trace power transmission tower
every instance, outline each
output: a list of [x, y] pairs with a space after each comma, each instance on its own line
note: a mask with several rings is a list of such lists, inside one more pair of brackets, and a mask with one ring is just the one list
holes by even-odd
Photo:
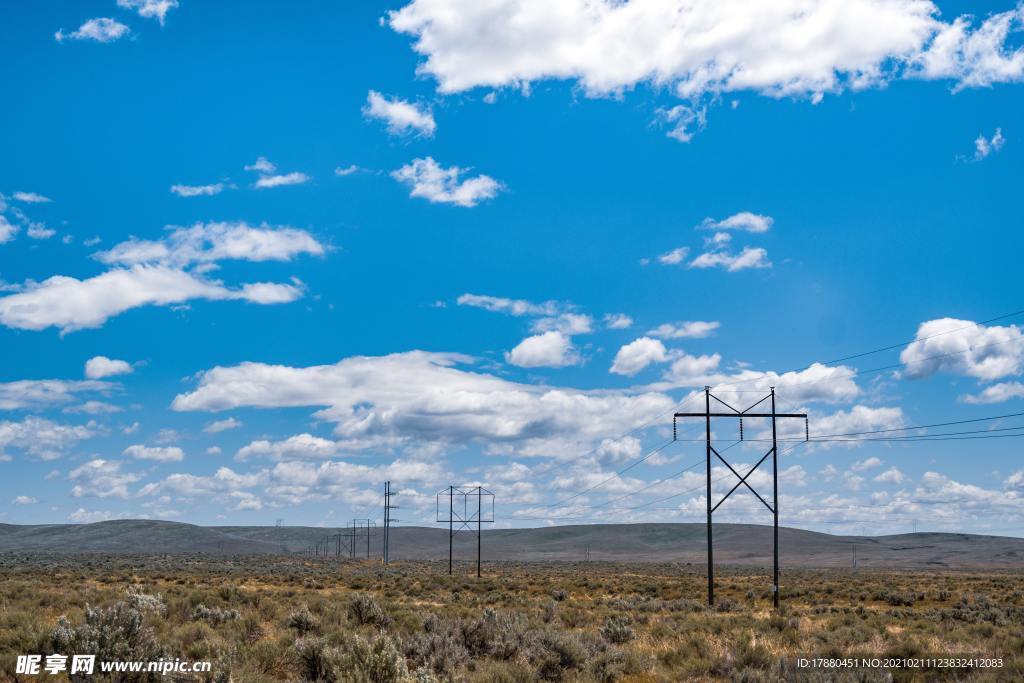
[[[773, 570], [773, 605], [778, 608], [779, 600], [778, 497], [778, 481], [777, 418], [799, 418], [805, 420], [805, 439], [810, 439], [806, 413], [780, 413], [776, 412], [774, 387], [770, 387], [770, 393], [743, 410], [738, 410], [712, 394], [709, 387], [705, 386], [705, 412], [675, 413], [673, 419], [673, 431], [675, 439], [676, 418], [704, 417], [706, 429], [706, 481], [708, 584], [708, 605], [714, 605], [714, 585], [712, 515], [742, 484], [773, 514], [774, 537]], [[742, 422], [743, 418], [771, 418], [772, 446], [745, 475], [741, 476], [733, 467], [712, 445], [711, 418], [739, 418], [742, 439]], [[712, 452], [740, 481], [712, 507]], [[773, 505], [769, 505], [747, 480], [770, 455], [772, 457]], [[771, 413], [755, 413], [750, 411], [770, 399]], [[711, 412], [712, 398], [733, 412]]]
[[398, 520], [393, 520], [390, 511], [399, 507], [391, 504], [391, 497], [394, 495], [391, 490], [391, 482], [387, 481], [385, 484], [384, 520], [382, 562], [386, 567], [389, 563], [389, 549], [390, 531], [391, 523]]
[[[453, 574], [453, 542], [455, 534], [464, 529], [470, 529], [475, 521], [477, 536], [477, 577], [482, 575], [482, 523], [494, 523], [494, 494], [480, 486], [463, 490], [450, 485], [447, 491], [440, 491], [436, 497], [436, 521], [440, 523], [447, 522], [449, 526], [449, 557], [448, 574]], [[447, 517], [443, 517], [442, 503], [446, 497], [448, 505]], [[475, 506], [469, 501], [476, 496]]]
[[585, 544], [585, 561], [589, 562], [591, 558], [590, 549], [590, 544]]
[[372, 531], [376, 526], [375, 522], [370, 519], [353, 519], [352, 536], [352, 557], [355, 557], [355, 540], [357, 536], [366, 535], [366, 558], [370, 559], [370, 539]]
[[283, 521], [284, 522], [283, 518], [277, 518], [275, 521], [275, 527], [280, 529], [283, 525]]

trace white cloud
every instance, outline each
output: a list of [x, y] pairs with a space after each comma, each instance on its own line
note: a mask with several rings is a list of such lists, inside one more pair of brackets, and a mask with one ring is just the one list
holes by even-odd
[[18, 231], [17, 227], [9, 222], [6, 217], [0, 214], [0, 244], [3, 244], [14, 239]]
[[370, 90], [367, 99], [367, 103], [363, 110], [365, 116], [382, 120], [387, 123], [388, 131], [394, 135], [403, 135], [414, 131], [426, 137], [432, 137], [436, 129], [436, 124], [431, 111], [399, 98], [388, 98], [375, 91]]
[[948, 318], [926, 321], [919, 326], [915, 340], [901, 352], [900, 361], [906, 365], [900, 376], [912, 379], [927, 377], [939, 372], [962, 375], [989, 381], [1020, 374], [1024, 368], [1024, 335], [1017, 326], [982, 326], [969, 321]]
[[102, 43], [107, 43], [115, 41], [129, 34], [130, 30], [127, 26], [111, 18], [102, 17], [89, 19], [76, 30], [69, 34], [65, 34], [62, 29], [54, 33], [56, 41], [61, 42], [67, 39], [78, 40], [89, 40]]
[[8, 411], [12, 410], [44, 408], [59, 404], [67, 403], [77, 399], [77, 394], [96, 392], [107, 393], [113, 386], [107, 382], [58, 380], [50, 379], [48, 380], [19, 380], [0, 384], [0, 410]]
[[262, 304], [291, 302], [300, 297], [303, 291], [296, 285], [269, 283], [250, 283], [237, 290], [228, 289], [223, 284], [165, 266], [137, 265], [127, 269], [115, 269], [94, 277], [83, 280], [65, 276], [54, 276], [40, 283], [26, 283], [24, 290], [0, 299], [0, 323], [10, 328], [34, 330], [58, 327], [62, 333], [102, 326], [108, 319], [131, 309], [148, 305], [169, 305], [195, 299], [222, 300], [241, 300]]
[[254, 184], [255, 189], [266, 189], [283, 186], [302, 184], [312, 180], [311, 176], [300, 172], [294, 172], [282, 174], [275, 174], [277, 167], [265, 157], [261, 156], [252, 164], [244, 166], [244, 170], [259, 173], [260, 176]]
[[261, 156], [252, 164], [244, 166], [244, 170], [252, 172], [257, 172], [263, 174], [270, 174], [276, 171], [276, 166], [265, 157]]
[[94, 497], [105, 498], [110, 497], [129, 498], [128, 486], [136, 482], [141, 478], [138, 474], [121, 472], [121, 463], [102, 459], [94, 459], [69, 472], [68, 478], [76, 483], [71, 490], [74, 497]]
[[353, 164], [346, 167], [335, 167], [334, 172], [335, 176], [343, 177], [346, 176], [351, 175], [361, 170], [357, 165]]
[[706, 219], [701, 224], [702, 228], [714, 230], [737, 230], [755, 233], [763, 233], [769, 231], [774, 222], [772, 217], [757, 214], [747, 211], [742, 211], [722, 220]]
[[870, 457], [864, 460], [855, 462], [850, 468], [852, 471], [859, 472], [879, 467], [883, 464], [882, 460], [876, 457]]
[[863, 486], [864, 478], [860, 476], [848, 472], [843, 474], [843, 487], [851, 491], [857, 491], [861, 490]]
[[219, 194], [224, 190], [225, 185], [222, 181], [218, 183], [194, 186], [179, 184], [172, 185], [169, 191], [182, 197], [211, 196]]
[[95, 400], [90, 400], [78, 405], [65, 408], [62, 412], [70, 414], [86, 414], [91, 415], [110, 414], [120, 412], [124, 410], [118, 406], [106, 402]]
[[184, 454], [181, 448], [177, 447], [149, 447], [138, 444], [129, 446], [123, 450], [124, 455], [139, 460], [148, 460], [160, 462], [176, 462], [184, 459]]
[[26, 234], [29, 238], [38, 240], [43, 239], [48, 239], [52, 237], [56, 234], [55, 230], [48, 228], [43, 224], [38, 222], [30, 222]]
[[84, 369], [86, 378], [95, 379], [99, 379], [112, 376], [124, 374], [129, 374], [133, 372], [131, 364], [123, 360], [111, 359], [104, 356], [96, 356], [86, 361]]
[[665, 135], [683, 143], [689, 142], [695, 134], [706, 128], [706, 107], [696, 108], [684, 105], [677, 105], [667, 109], [657, 109], [657, 120], [668, 126], [669, 130]]
[[664, 339], [693, 338], [704, 338], [710, 336], [720, 327], [720, 323], [716, 321], [681, 321], [676, 323], [665, 323], [647, 332], [648, 336]]
[[476, 88], [520, 87], [542, 79], [575, 79], [589, 95], [617, 94], [643, 83], [671, 87], [678, 97], [691, 100], [720, 93], [750, 90], [774, 97], [809, 96], [817, 102], [824, 93], [881, 86], [895, 78], [954, 79], [960, 88], [1022, 79], [1024, 54], [1006, 47], [1007, 34], [1020, 26], [1021, 9], [993, 15], [972, 31], [970, 17], [960, 16], [950, 23], [941, 21], [935, 4], [920, 0], [784, 0], [752, 6], [742, 0], [676, 0], [617, 2], [610, 0], [568, 0], [554, 4], [545, 0], [414, 0], [387, 15], [391, 29], [415, 37], [414, 49], [425, 58], [418, 71], [436, 78], [440, 92], [451, 93]]
[[621, 347], [616, 354], [609, 372], [622, 375], [632, 376], [638, 373], [651, 364], [666, 362], [669, 358], [667, 350], [661, 341], [647, 337], [641, 337]]
[[268, 440], [260, 440], [254, 441], [243, 447], [236, 453], [236, 460], [243, 461], [254, 458], [266, 458], [276, 460], [305, 459], [327, 459], [339, 453], [340, 447], [337, 442], [306, 433], [292, 436], [282, 441], [272, 442]]
[[687, 257], [690, 251], [688, 247], [679, 247], [657, 256], [657, 261], [664, 265], [674, 265], [682, 263]]
[[514, 316], [535, 315], [556, 315], [559, 309], [557, 302], [550, 301], [539, 303], [535, 303], [524, 300], [517, 300], [506, 298], [466, 293], [458, 297], [457, 305], [482, 308], [488, 311], [506, 313]]
[[0, 421], [0, 454], [4, 454], [5, 448], [14, 447], [42, 460], [50, 460], [58, 458], [81, 441], [94, 437], [98, 433], [93, 424], [85, 425], [69, 425], [57, 423], [35, 416], [28, 416], [19, 422], [11, 421]]
[[33, 504], [38, 502], [36, 498], [24, 495], [20, 495], [11, 500], [12, 504], [23, 505], [28, 505]]
[[325, 253], [326, 247], [307, 231], [285, 226], [272, 226], [265, 223], [255, 227], [243, 222], [212, 222], [195, 224], [190, 227], [170, 226], [168, 236], [159, 240], [141, 240], [132, 238], [94, 256], [103, 263], [114, 265], [159, 264], [181, 267], [224, 260], [269, 261], [289, 261], [296, 256], [306, 254], [319, 256]]
[[606, 314], [603, 319], [605, 326], [609, 329], [629, 329], [633, 324], [633, 320], [630, 316], [620, 313], [615, 314]]
[[49, 203], [53, 201], [50, 198], [35, 192], [15, 191], [12, 196], [15, 200], [28, 203]]
[[239, 420], [233, 417], [228, 417], [230, 418], [211, 422], [203, 428], [203, 432], [208, 433], [217, 433], [241, 427], [244, 424]]
[[563, 313], [557, 316], [539, 318], [532, 323], [531, 330], [538, 333], [557, 331], [568, 336], [582, 334], [590, 334], [593, 330], [593, 319], [587, 314]]
[[117, 0], [117, 5], [122, 8], [136, 11], [140, 17], [147, 18], [156, 18], [162, 27], [164, 25], [167, 12], [179, 6], [178, 0]]
[[901, 484], [906, 481], [906, 477], [897, 467], [891, 467], [874, 478], [873, 481], [878, 483]]
[[68, 520], [74, 523], [87, 524], [111, 520], [118, 516], [114, 513], [109, 511], [90, 511], [83, 508], [80, 508], [68, 515]]
[[1004, 402], [1016, 398], [1024, 398], [1024, 383], [1015, 381], [1011, 382], [998, 383], [985, 388], [981, 393], [973, 395], [963, 395], [959, 397], [961, 401], [972, 404], [988, 404]]
[[506, 355], [506, 361], [513, 365], [529, 368], [538, 367], [550, 367], [557, 368], [575, 364], [579, 362], [579, 356], [569, 337], [561, 332], [554, 330], [531, 336], [523, 340]]
[[703, 253], [690, 262], [689, 268], [713, 268], [718, 267], [723, 268], [729, 272], [735, 272], [746, 269], [755, 268], [768, 268], [772, 266], [771, 262], [767, 259], [767, 252], [764, 248], [744, 247], [740, 254], [733, 254], [727, 251], [712, 251]]
[[[875, 408], [857, 404], [847, 411], [838, 411], [828, 415], [810, 414], [809, 423], [810, 436], [813, 443], [817, 435], [826, 438], [833, 434], [853, 434], [879, 430], [889, 430], [903, 427], [905, 420], [901, 407], [881, 407]], [[838, 446], [855, 447], [863, 443], [850, 436], [850, 441], [827, 441], [817, 442], [816, 446], [827, 448]], [[782, 430], [784, 434], [803, 437], [803, 425], [786, 424]], [[853, 469], [862, 470], [876, 465], [877, 458], [869, 458]], [[787, 392], [787, 399], [792, 395]]]
[[258, 179], [253, 186], [258, 189], [264, 189], [285, 186], [302, 184], [311, 180], [311, 177], [301, 172], [290, 172], [292, 173], [264, 176]]
[[410, 196], [424, 198], [433, 203], [448, 203], [464, 207], [473, 207], [481, 201], [495, 197], [504, 188], [501, 183], [485, 174], [459, 180], [469, 170], [454, 166], [447, 168], [442, 167], [430, 156], [423, 158], [419, 158], [391, 173], [392, 177], [410, 187]]
[[206, 449], [206, 453], [209, 455], [219, 455], [223, 450], [218, 446], [211, 446]]
[[984, 159], [994, 152], [1000, 151], [1005, 142], [1001, 129], [998, 127], [990, 140], [983, 135], [979, 135], [975, 141], [975, 151], [974, 160], [979, 161]]
[[921, 77], [935, 79], [954, 79], [958, 81], [954, 91], [969, 87], [985, 87], [996, 83], [1020, 81], [1024, 65], [1024, 53], [1019, 49], [1007, 50], [1007, 40], [1011, 33], [1020, 30], [1023, 11], [1018, 3], [1017, 9], [989, 16], [976, 29], [971, 30], [972, 20], [971, 16], [959, 16], [952, 23], [938, 25], [933, 39], [927, 50], [914, 57], [915, 72]]
[[[710, 385], [714, 394], [723, 400], [738, 407], [751, 395], [743, 392], [762, 392], [766, 395], [772, 386], [776, 386], [789, 402], [813, 402], [842, 403], [851, 401], [859, 395], [860, 389], [853, 380], [855, 370], [846, 366], [832, 366], [816, 363], [801, 370], [782, 373], [745, 369], [731, 374], [717, 371], [721, 358], [719, 354], [696, 357], [685, 355], [674, 361], [664, 378], [669, 386], [684, 386], [699, 387]], [[854, 430], [848, 429], [815, 430], [819, 434]]]
[[495, 376], [454, 367], [471, 360], [461, 355], [413, 351], [379, 357], [351, 357], [332, 365], [299, 368], [252, 363], [214, 368], [201, 374], [197, 390], [176, 396], [171, 406], [176, 410], [227, 410], [242, 407], [320, 407], [317, 418], [335, 423], [335, 434], [350, 444], [353, 440], [394, 439], [400, 443], [454, 445], [482, 442], [492, 449], [516, 451], [530, 455], [555, 455], [567, 457], [585, 451], [587, 446], [620, 435], [674, 405], [672, 398], [657, 392], [587, 392], [573, 389], [514, 383]]

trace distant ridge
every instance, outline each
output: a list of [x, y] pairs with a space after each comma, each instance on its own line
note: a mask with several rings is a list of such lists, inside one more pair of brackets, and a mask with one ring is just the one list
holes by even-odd
[[[141, 520], [119, 520], [85, 524], [22, 525], [0, 524], [0, 553], [213, 554], [272, 554], [299, 553], [329, 533], [337, 533], [337, 528], [232, 526], [208, 527], [169, 521]], [[947, 533], [921, 533], [874, 537], [842, 536], [782, 527], [779, 534], [782, 567], [850, 567], [854, 544], [857, 548], [858, 566], [865, 568], [1024, 568], [1024, 538]], [[578, 525], [524, 529], [484, 530], [484, 561], [581, 561], [588, 544], [594, 561], [705, 563], [705, 525], [697, 523]], [[715, 524], [715, 559], [720, 564], [767, 566], [771, 561], [771, 528], [764, 525]], [[420, 527], [394, 527], [391, 536], [392, 559], [447, 560], [448, 529]], [[456, 557], [463, 561], [475, 557], [475, 535], [464, 531], [456, 536]], [[370, 556], [378, 559], [382, 545], [379, 530], [370, 540]], [[365, 536], [357, 542], [356, 558], [366, 558]]]

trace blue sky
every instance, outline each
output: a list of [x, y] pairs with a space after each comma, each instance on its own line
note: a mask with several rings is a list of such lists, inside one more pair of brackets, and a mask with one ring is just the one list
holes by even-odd
[[[378, 514], [384, 480], [400, 491], [403, 523], [430, 520], [435, 492], [451, 484], [483, 484], [496, 493], [501, 525], [622, 520], [701, 521], [703, 466], [671, 476], [703, 460], [703, 442], [670, 443], [672, 408], [709, 384], [739, 403], [776, 384], [781, 406], [810, 412], [812, 437], [1022, 413], [1024, 350], [1018, 316], [974, 324], [1021, 309], [1019, 208], [1022, 14], [1012, 3], [869, 3], [782, 2], [762, 11], [731, 1], [712, 12], [698, 2], [566, 3], [559, 13], [538, 0], [504, 0], [482, 7], [466, 0], [295, 5], [258, 1], [238, 8], [173, 0], [8, 3], [0, 12], [0, 66], [8, 95], [0, 147], [0, 452], [0, 521], [32, 524], [146, 516], [206, 524], [326, 524]], [[918, 528], [1024, 533], [1024, 486], [1018, 438], [796, 445], [780, 459], [783, 524], [823, 530], [892, 533]], [[722, 521], [771, 521], [747, 493], [720, 508]], [[752, 441], [729, 449], [736, 463], [756, 463], [764, 444]], [[913, 344], [839, 363], [811, 365], [915, 339]], [[958, 428], [1003, 430], [1023, 423], [1004, 417]], [[733, 424], [714, 429], [723, 447], [736, 441]], [[921, 436], [957, 427], [885, 433]]]

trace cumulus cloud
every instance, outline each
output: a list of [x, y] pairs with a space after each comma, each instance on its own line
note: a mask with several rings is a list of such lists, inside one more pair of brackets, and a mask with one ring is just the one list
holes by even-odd
[[337, 442], [306, 433], [295, 435], [281, 441], [274, 442], [267, 440], [256, 440], [241, 448], [236, 454], [236, 460], [243, 461], [256, 458], [264, 458], [276, 460], [307, 459], [328, 459], [338, 454], [340, 447]]
[[102, 459], [93, 459], [70, 472], [68, 478], [75, 483], [72, 489], [72, 495], [76, 497], [94, 497], [105, 498], [109, 497], [128, 498], [129, 494], [128, 486], [140, 480], [141, 476], [134, 473], [122, 472], [121, 463]]
[[965, 320], [943, 318], [925, 322], [919, 326], [915, 340], [901, 352], [900, 360], [906, 366], [901, 372], [901, 376], [911, 379], [927, 377], [939, 372], [961, 375], [989, 381], [1020, 374], [1024, 365], [1024, 335], [1017, 326], [984, 326]]
[[609, 329], [629, 329], [633, 324], [633, 320], [630, 316], [620, 313], [615, 314], [606, 314], [603, 319], [605, 326]]
[[18, 227], [10, 223], [6, 217], [0, 214], [0, 245], [13, 240], [18, 231]]
[[12, 196], [17, 201], [28, 203], [49, 203], [53, 200], [41, 194], [35, 192], [15, 191]]
[[[808, 402], [843, 403], [850, 402], [859, 396], [860, 390], [853, 379], [855, 370], [847, 366], [829, 366], [819, 363], [815, 363], [801, 370], [782, 373], [747, 369], [731, 373], [719, 371], [720, 354], [696, 356], [684, 355], [674, 360], [664, 378], [666, 386], [687, 386], [694, 387], [711, 386], [713, 393], [725, 401], [739, 407], [750, 392], [762, 392], [767, 395], [772, 385], [785, 392], [786, 400], [797, 403]], [[818, 433], [831, 433], [839, 429], [817, 430]]]
[[176, 462], [184, 459], [184, 454], [181, 448], [177, 447], [149, 447], [142, 445], [131, 445], [124, 449], [123, 454], [137, 460], [148, 460], [160, 462]]
[[678, 247], [668, 252], [661, 254], [656, 257], [658, 262], [664, 265], [676, 265], [685, 261], [690, 251], [688, 247]]
[[736, 230], [754, 233], [763, 233], [769, 231], [774, 222], [772, 217], [753, 213], [748, 211], [742, 211], [719, 221], [708, 217], [702, 222], [701, 227], [705, 229], [716, 230]]
[[244, 170], [264, 174], [270, 174], [276, 171], [276, 165], [269, 161], [266, 157], [261, 156], [252, 164], [244, 166]]
[[513, 365], [526, 368], [541, 367], [548, 367], [557, 368], [576, 364], [581, 360], [569, 336], [559, 331], [553, 330], [525, 338], [519, 344], [506, 354], [506, 361]]
[[150, 305], [165, 305], [181, 303], [194, 299], [221, 300], [241, 300], [261, 304], [284, 303], [297, 300], [303, 292], [297, 285], [272, 283], [248, 283], [237, 289], [229, 289], [221, 283], [173, 268], [160, 265], [136, 265], [129, 268], [111, 270], [100, 275], [82, 280], [66, 276], [53, 276], [40, 283], [27, 282], [22, 291], [0, 298], [0, 323], [10, 328], [36, 330], [57, 327], [64, 333], [101, 326], [110, 318], [134, 308]]
[[203, 432], [208, 433], [217, 433], [241, 427], [244, 424], [239, 420], [233, 417], [228, 417], [230, 418], [211, 422], [203, 428]]
[[114, 387], [110, 383], [98, 381], [81, 381], [48, 379], [46, 380], [19, 380], [0, 384], [0, 410], [11, 410], [48, 408], [56, 405], [68, 403], [78, 398], [78, 394], [96, 392], [107, 393]]
[[194, 186], [190, 185], [176, 184], [171, 186], [170, 191], [175, 194], [181, 197], [212, 196], [220, 193], [225, 189], [225, 185], [222, 181], [218, 183]]
[[539, 333], [551, 331], [557, 331], [567, 336], [582, 334], [590, 334], [593, 330], [593, 320], [590, 315], [571, 313], [563, 313], [556, 316], [539, 318], [531, 324], [532, 331]]
[[999, 403], [1016, 398], [1024, 398], [1024, 383], [1015, 381], [1011, 382], [998, 383], [987, 387], [979, 393], [974, 395], [968, 394], [960, 396], [961, 401], [972, 404], [986, 404]]
[[302, 184], [307, 182], [313, 178], [301, 172], [292, 172], [285, 174], [270, 175], [261, 177], [255, 182], [254, 187], [258, 189], [264, 189], [285, 186]]
[[654, 391], [588, 392], [573, 389], [522, 384], [456, 367], [471, 360], [461, 355], [414, 351], [378, 357], [350, 357], [332, 365], [299, 368], [250, 362], [230, 367], [217, 367], [201, 374], [196, 390], [176, 396], [171, 406], [177, 411], [216, 411], [247, 407], [319, 407], [317, 418], [335, 423], [335, 434], [347, 442], [391, 437], [401, 443], [434, 444], [457, 446], [480, 441], [493, 449], [515, 451], [530, 455], [572, 455], [585, 451], [587, 447], [636, 427], [675, 404], [669, 396]]
[[131, 238], [95, 255], [101, 262], [112, 265], [161, 264], [182, 268], [196, 264], [206, 264], [221, 260], [272, 261], [290, 261], [296, 256], [305, 254], [319, 256], [325, 253], [326, 247], [307, 231], [285, 226], [272, 226], [265, 223], [255, 227], [243, 222], [194, 223], [191, 227], [169, 226], [167, 236], [158, 240], [142, 240]]
[[30, 238], [39, 240], [44, 239], [48, 239], [52, 237], [56, 234], [55, 230], [48, 228], [43, 224], [38, 222], [30, 222], [26, 231], [26, 235]]
[[657, 120], [668, 128], [667, 136], [683, 143], [691, 141], [694, 135], [706, 127], [706, 107], [692, 107], [685, 105], [678, 105], [657, 110]]
[[665, 323], [647, 332], [647, 336], [663, 339], [694, 338], [704, 338], [710, 336], [720, 327], [720, 323], [716, 321], [681, 321], [674, 323]]
[[978, 136], [975, 140], [975, 148], [974, 161], [980, 161], [986, 158], [992, 153], [1000, 151], [1005, 143], [1005, 139], [1000, 128], [997, 128], [994, 134], [990, 139], [985, 137], [983, 134]]
[[897, 467], [890, 467], [890, 468], [873, 478], [873, 481], [879, 483], [896, 484], [896, 485], [904, 483], [906, 481], [906, 477]]
[[541, 303], [535, 303], [524, 300], [466, 293], [458, 297], [457, 304], [463, 306], [477, 307], [493, 312], [506, 313], [515, 316], [538, 315], [556, 315], [559, 311], [559, 306], [554, 300]]
[[[749, 90], [773, 97], [806, 96], [817, 102], [826, 93], [881, 86], [896, 78], [951, 79], [964, 88], [1020, 80], [1024, 69], [1023, 52], [1006, 46], [1009, 33], [1020, 28], [1021, 9], [992, 15], [976, 26], [967, 15], [943, 22], [934, 3], [918, 0], [850, 0], [840, 3], [823, 0], [782, 0], [753, 7], [741, 0], [706, 3], [689, 0], [615, 2], [611, 0], [552, 2], [544, 0], [498, 0], [482, 3], [471, 0], [413, 0], [386, 18], [393, 30], [415, 37], [414, 49], [425, 58], [418, 71], [437, 79], [439, 91], [450, 94], [478, 87], [520, 86], [543, 79], [576, 79], [589, 95], [614, 95], [644, 83], [672, 89], [678, 97], [691, 101], [722, 93]], [[494, 30], [513, 25], [517, 30]]]
[[635, 375], [651, 364], [666, 362], [669, 358], [667, 350], [661, 341], [647, 337], [641, 337], [621, 347], [617, 352], [610, 369], [612, 373], [629, 376]]
[[390, 98], [370, 89], [363, 112], [366, 117], [378, 119], [387, 123], [388, 131], [394, 135], [402, 135], [412, 132], [416, 132], [425, 137], [432, 137], [437, 126], [431, 111], [399, 98]]
[[123, 360], [111, 359], [104, 356], [96, 356], [86, 361], [84, 369], [86, 378], [97, 379], [124, 374], [129, 374], [133, 372], [131, 364]]
[[37, 416], [29, 416], [20, 421], [0, 421], [0, 455], [3, 455], [6, 449], [12, 447], [43, 460], [50, 460], [58, 458], [81, 441], [97, 436], [98, 432], [92, 422], [87, 425], [70, 425], [57, 423]]
[[759, 247], [745, 247], [738, 255], [725, 250], [710, 251], [701, 254], [689, 263], [689, 268], [721, 268], [729, 272], [734, 272], [753, 268], [758, 269], [771, 267], [772, 263], [768, 259], [766, 250]]
[[498, 181], [486, 175], [479, 175], [461, 179], [469, 170], [457, 167], [443, 168], [430, 156], [423, 158], [418, 158], [390, 174], [394, 179], [410, 187], [410, 196], [424, 198], [433, 203], [447, 203], [465, 207], [472, 207], [484, 200], [494, 198], [504, 186]]
[[[871, 431], [896, 429], [905, 426], [905, 417], [900, 407], [875, 407], [856, 405], [846, 411], [841, 410], [831, 414], [825, 415], [810, 413], [810, 435], [812, 442], [819, 435], [825, 438], [834, 434], [853, 434]], [[850, 441], [829, 441], [817, 442], [816, 446], [827, 448], [834, 446], [854, 447], [862, 443], [851, 437]], [[868, 458], [853, 469], [859, 471], [882, 464], [877, 458]], [[790, 429], [789, 434], [803, 436], [803, 426], [787, 425], [783, 430]]]
[[334, 175], [340, 177], [348, 176], [353, 174], [361, 170], [359, 166], [353, 164], [346, 167], [336, 167], [334, 170]]
[[58, 43], [67, 40], [85, 40], [103, 43], [113, 42], [129, 34], [130, 30], [127, 26], [111, 18], [100, 17], [87, 20], [78, 29], [68, 34], [64, 33], [62, 29], [57, 31], [54, 35]]
[[309, 176], [300, 172], [294, 172], [282, 174], [276, 174], [277, 167], [265, 157], [261, 156], [252, 164], [244, 166], [244, 170], [261, 174], [254, 184], [255, 189], [267, 189], [282, 186], [302, 184], [313, 179]]
[[869, 457], [867, 459], [855, 462], [850, 468], [852, 471], [859, 472], [879, 467], [883, 464], [882, 460], [876, 457]]
[[164, 25], [166, 16], [169, 11], [179, 6], [178, 0], [117, 0], [117, 5], [122, 8], [136, 11], [140, 17], [157, 19], [162, 27]]

